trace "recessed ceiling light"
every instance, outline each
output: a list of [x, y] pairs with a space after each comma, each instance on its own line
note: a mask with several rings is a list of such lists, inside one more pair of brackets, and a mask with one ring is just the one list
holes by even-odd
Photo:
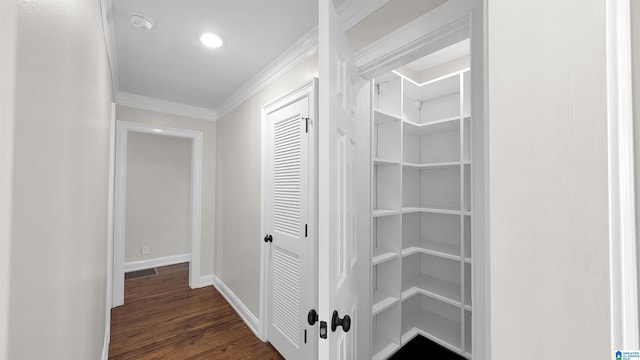
[[218, 48], [222, 46], [223, 45], [223, 41], [218, 35], [211, 33], [203, 33], [200, 37], [200, 41], [206, 46], [212, 48]]
[[135, 13], [129, 14], [130, 22], [134, 27], [139, 28], [146, 30], [150, 30], [153, 26], [153, 21], [149, 18], [141, 14]]

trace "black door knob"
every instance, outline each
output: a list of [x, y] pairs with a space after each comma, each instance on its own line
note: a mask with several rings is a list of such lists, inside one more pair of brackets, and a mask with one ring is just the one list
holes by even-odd
[[312, 326], [318, 321], [318, 315], [315, 309], [311, 309], [308, 314], [308, 324]]
[[349, 316], [350, 315], [346, 315], [342, 318], [340, 318], [338, 313], [339, 312], [335, 311], [333, 313], [331, 327], [332, 332], [335, 332], [338, 326], [342, 326], [344, 332], [348, 332], [350, 330], [351, 324], [351, 320]]
[[268, 234], [264, 237], [264, 242], [272, 242], [273, 240], [272, 235]]

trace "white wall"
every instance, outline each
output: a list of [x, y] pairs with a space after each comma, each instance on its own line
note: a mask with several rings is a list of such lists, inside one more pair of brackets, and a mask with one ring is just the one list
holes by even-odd
[[[192, 141], [188, 139], [133, 132], [129, 132], [127, 139], [126, 206], [126, 227], [125, 262], [137, 261], [190, 253], [191, 201], [191, 171]], [[150, 247], [150, 253], [144, 256], [140, 250], [144, 244]]]
[[608, 225], [605, 17], [604, 1], [593, 0], [536, 0], [518, 1], [488, 0], [488, 38], [490, 146], [489, 152], [490, 200], [490, 221], [492, 358], [497, 360], [517, 358], [522, 360], [557, 359], [610, 359], [610, 303]]
[[203, 165], [202, 200], [202, 229], [201, 252], [201, 263], [200, 272], [201, 276], [214, 274], [214, 245], [216, 234], [215, 214], [216, 206], [216, 122], [196, 119], [169, 114], [145, 110], [118, 105], [116, 109], [116, 119], [121, 120], [149, 124], [154, 124], [177, 128], [199, 131], [203, 132]]
[[15, 81], [16, 39], [16, 32], [17, 14], [15, 1], [0, 1], [0, 80], [0, 131], [0, 360], [7, 360], [9, 303], [10, 276], [11, 222], [13, 160]]
[[102, 27], [99, 1], [74, 0], [18, 1], [18, 11], [13, 202], [9, 336], [9, 359], [99, 359], [102, 353], [105, 325], [107, 263], [107, 203], [110, 121], [111, 86]]

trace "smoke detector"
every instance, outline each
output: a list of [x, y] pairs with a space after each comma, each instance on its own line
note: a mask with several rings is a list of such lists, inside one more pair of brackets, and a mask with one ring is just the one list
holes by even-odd
[[141, 14], [137, 13], [131, 13], [129, 16], [130, 22], [134, 27], [146, 30], [150, 30], [153, 26], [153, 21], [149, 18]]

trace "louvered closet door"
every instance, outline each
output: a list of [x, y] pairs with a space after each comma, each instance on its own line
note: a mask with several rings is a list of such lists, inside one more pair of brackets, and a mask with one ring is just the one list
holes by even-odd
[[309, 102], [306, 97], [292, 104], [268, 114], [268, 138], [270, 143], [267, 161], [267, 214], [265, 226], [267, 233], [272, 235], [273, 240], [270, 246], [270, 304], [267, 317], [268, 339], [286, 359], [312, 359], [314, 348], [306, 321], [307, 312], [313, 307], [313, 286], [315, 281], [310, 268], [311, 240], [305, 228], [309, 215], [309, 142], [305, 118], [308, 118]]

